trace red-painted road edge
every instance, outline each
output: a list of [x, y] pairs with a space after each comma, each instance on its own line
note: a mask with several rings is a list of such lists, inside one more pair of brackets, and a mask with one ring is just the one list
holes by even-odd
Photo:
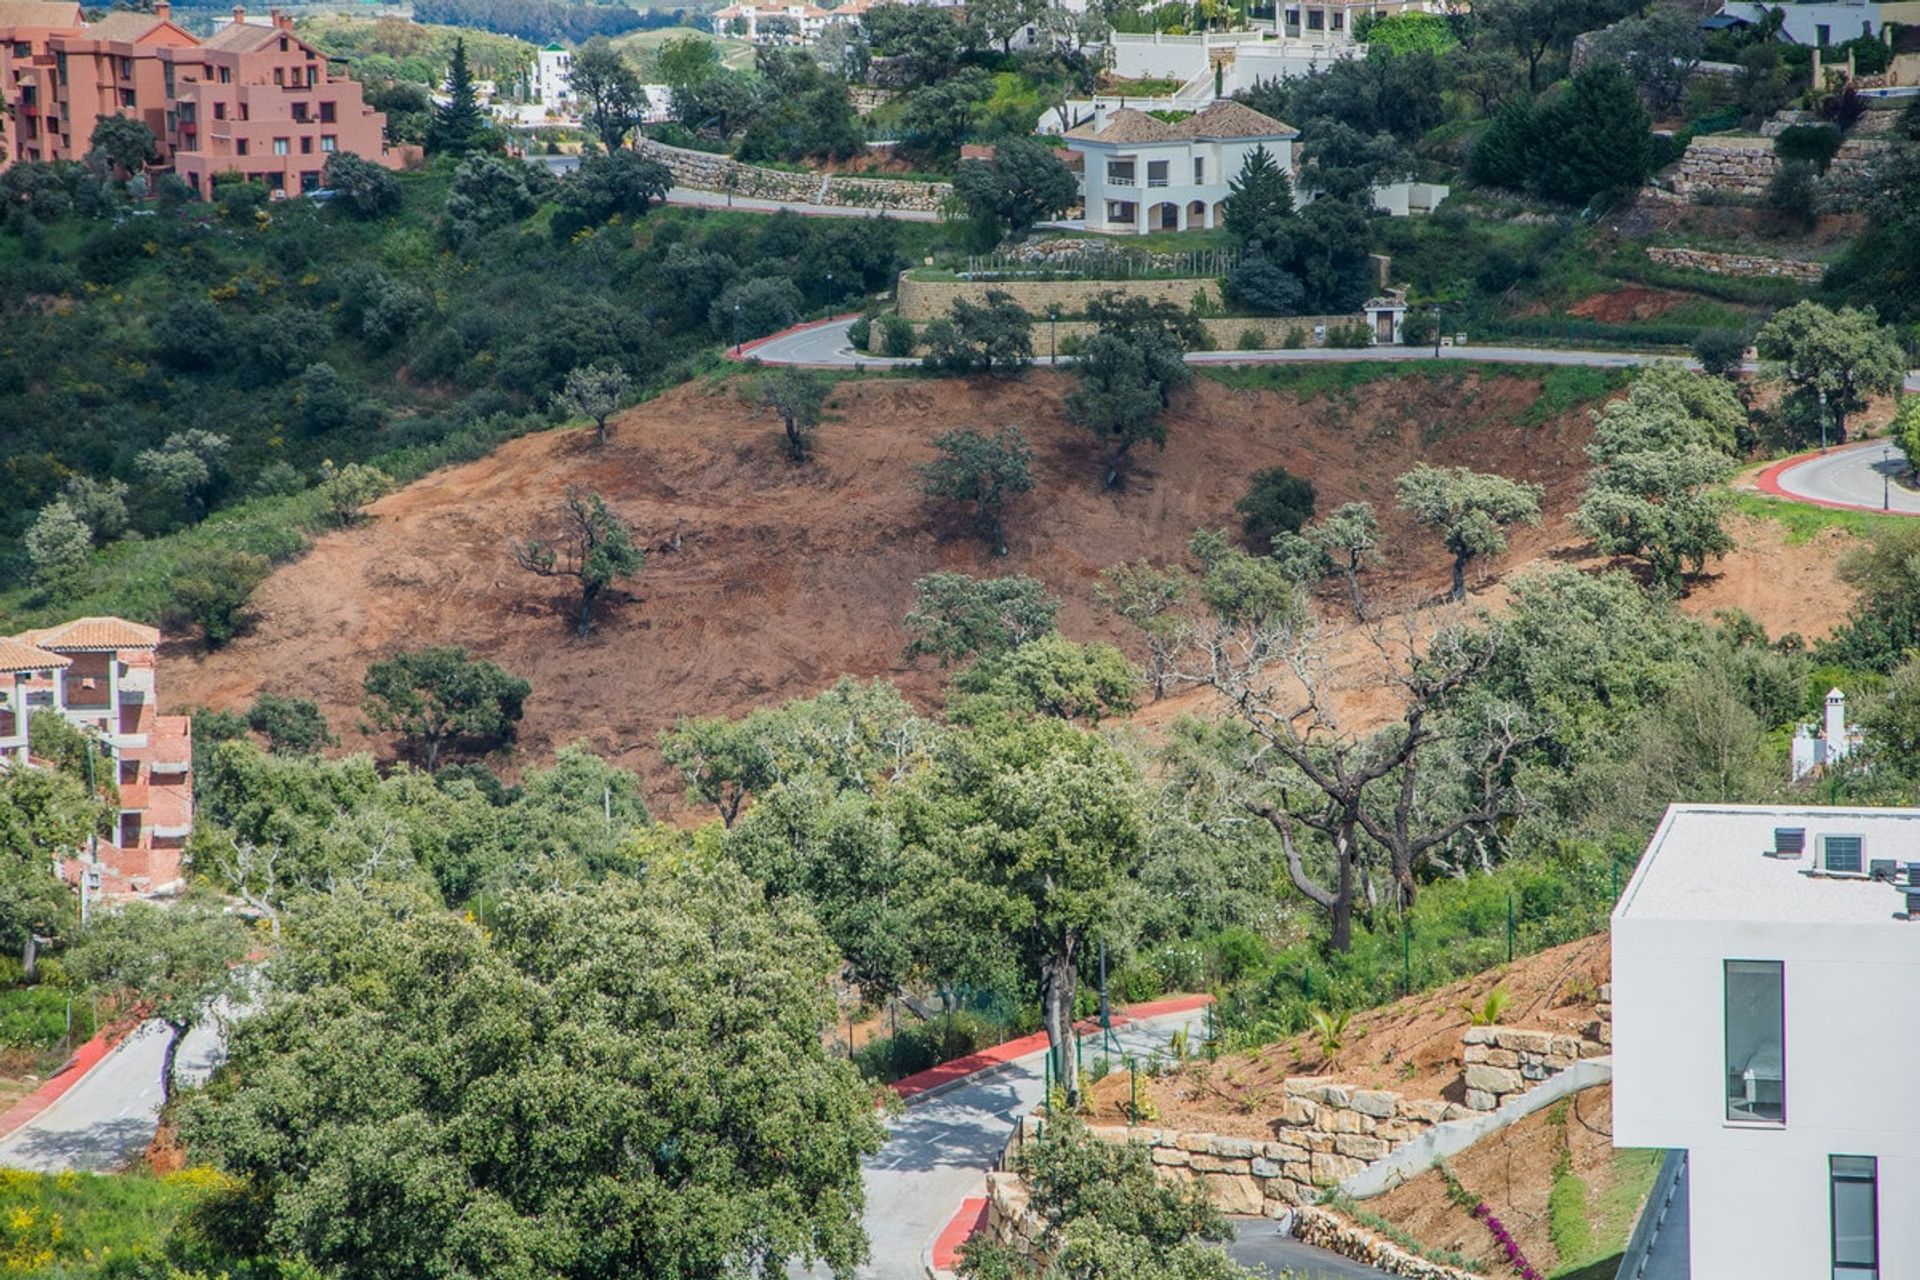
[[[1040, 1031], [948, 1062], [894, 1082], [890, 1087], [903, 1099], [910, 1099], [978, 1072], [1000, 1066], [1044, 1049], [1047, 1043], [1046, 1032]], [[1112, 1020], [1116, 1028], [1138, 1021], [1169, 1014], [1194, 1011], [1214, 1002], [1212, 995], [1195, 995], [1130, 1005], [1119, 1011]], [[1076, 1025], [1083, 1032], [1098, 1030], [1098, 1022], [1088, 1020]]]
[[1860, 511], [1878, 515], [1907, 516], [1913, 513], [1892, 511], [1866, 505], [1814, 498], [1786, 491], [1780, 482], [1781, 475], [1803, 463], [1847, 448], [1866, 447], [1871, 444], [1886, 442], [1867, 440], [1856, 444], [1840, 446], [1839, 450], [1815, 450], [1786, 458], [1770, 465], [1756, 477], [1755, 484], [1759, 492], [1788, 501], [1832, 509]]
[[47, 1109], [81, 1080], [121, 1041], [132, 1027], [103, 1031], [76, 1050], [66, 1063], [38, 1088], [0, 1115], [0, 1138], [4, 1138], [23, 1127]]
[[988, 1214], [988, 1202], [986, 1197], [969, 1197], [964, 1200], [953, 1218], [937, 1237], [931, 1252], [932, 1265], [937, 1271], [950, 1272], [957, 1266], [962, 1245], [985, 1227]]
[[725, 359], [745, 361], [751, 358], [756, 350], [765, 345], [806, 331], [847, 320], [857, 319], [861, 313], [849, 312], [815, 321], [802, 322], [746, 343], [737, 350], [729, 345], [724, 352]]

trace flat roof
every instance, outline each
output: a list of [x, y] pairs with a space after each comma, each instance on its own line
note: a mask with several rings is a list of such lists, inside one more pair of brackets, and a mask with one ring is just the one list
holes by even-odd
[[[1920, 928], [1906, 920], [1903, 890], [1865, 878], [1817, 873], [1822, 838], [1833, 835], [1862, 837], [1862, 869], [1875, 858], [1920, 863], [1920, 808], [1840, 808], [1744, 805], [1674, 805], [1669, 808], [1615, 911], [1615, 920], [1730, 921], [1879, 925]], [[1806, 832], [1804, 852], [1797, 858], [1773, 857], [1776, 828], [1800, 828]]]

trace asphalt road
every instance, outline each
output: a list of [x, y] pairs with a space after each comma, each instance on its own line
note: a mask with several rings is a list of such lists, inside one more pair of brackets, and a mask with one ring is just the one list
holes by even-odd
[[1226, 1248], [1233, 1260], [1256, 1270], [1263, 1268], [1275, 1276], [1283, 1276], [1290, 1280], [1377, 1280], [1389, 1274], [1333, 1253], [1306, 1245], [1281, 1233], [1275, 1221], [1258, 1218], [1232, 1218], [1237, 1238]]
[[1776, 479], [1783, 492], [1791, 497], [1920, 516], [1920, 494], [1903, 487], [1894, 479], [1908, 464], [1899, 448], [1876, 439], [1834, 449], [1781, 472]]
[[[1307, 348], [1292, 350], [1188, 352], [1186, 362], [1195, 365], [1220, 364], [1240, 365], [1297, 363], [1466, 361], [1551, 366], [1578, 366], [1602, 368], [1628, 368], [1656, 362], [1675, 362], [1697, 368], [1691, 360], [1639, 353], [1471, 345], [1441, 348], [1437, 358], [1432, 347]], [[853, 351], [846, 334], [852, 320], [826, 322], [767, 341], [747, 352], [748, 357], [765, 363], [841, 367], [886, 367], [917, 364], [916, 360], [879, 357]]]
[[[160, 1069], [166, 1034], [163, 1024], [152, 1021], [142, 1025], [51, 1107], [0, 1143], [0, 1167], [46, 1172], [118, 1170], [140, 1155], [153, 1137], [161, 1101]], [[189, 1034], [179, 1054], [178, 1069], [183, 1083], [203, 1080], [217, 1062], [221, 1041], [213, 1026], [204, 1024]]]

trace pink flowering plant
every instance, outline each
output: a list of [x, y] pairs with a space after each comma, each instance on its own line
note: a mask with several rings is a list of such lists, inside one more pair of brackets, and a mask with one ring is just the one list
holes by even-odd
[[1543, 1280], [1542, 1275], [1526, 1258], [1508, 1229], [1485, 1202], [1477, 1202], [1470, 1214], [1484, 1223], [1502, 1249], [1508, 1262], [1523, 1280]]

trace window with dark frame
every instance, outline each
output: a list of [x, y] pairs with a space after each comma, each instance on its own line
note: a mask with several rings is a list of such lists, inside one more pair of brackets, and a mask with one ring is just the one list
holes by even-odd
[[1780, 961], [1728, 960], [1724, 962], [1724, 1008], [1726, 1120], [1736, 1123], [1784, 1124], [1785, 1067], [1784, 1024], [1784, 966]]
[[1832, 1273], [1834, 1280], [1878, 1280], [1877, 1165], [1876, 1156], [1830, 1156], [1830, 1213], [1832, 1256]]

